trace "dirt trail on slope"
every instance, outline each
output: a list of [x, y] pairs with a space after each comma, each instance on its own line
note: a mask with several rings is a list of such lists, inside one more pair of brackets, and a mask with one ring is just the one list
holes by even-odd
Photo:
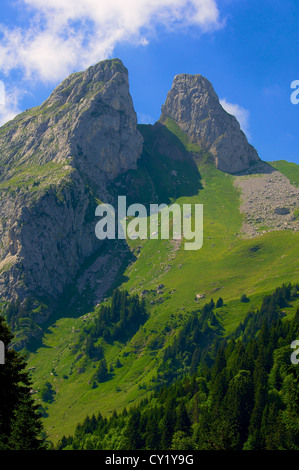
[[299, 219], [295, 217], [294, 211], [299, 208], [299, 188], [291, 184], [288, 178], [276, 170], [265, 167], [267, 172], [254, 174], [235, 176], [235, 186], [241, 190], [241, 204], [240, 208], [241, 212], [244, 216], [244, 221], [241, 234], [247, 238], [255, 237], [259, 234], [271, 231], [284, 230], [288, 230], [299, 231]]

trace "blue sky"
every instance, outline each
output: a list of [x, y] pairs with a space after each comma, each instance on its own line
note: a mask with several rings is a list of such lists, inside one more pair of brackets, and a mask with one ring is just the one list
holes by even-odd
[[139, 123], [153, 123], [157, 120], [174, 76], [179, 73], [202, 74], [211, 81], [224, 107], [238, 118], [250, 141], [256, 148], [261, 158], [268, 161], [283, 159], [299, 163], [298, 135], [299, 105], [291, 104], [291, 83], [299, 78], [298, 54], [299, 42], [299, 0], [108, 0], [46, 0], [2, 0], [0, 22], [0, 78], [5, 86], [5, 105], [0, 95], [0, 120], [2, 124], [19, 112], [39, 104], [46, 99], [56, 85], [71, 72], [82, 70], [104, 58], [120, 57], [129, 71], [130, 87]]

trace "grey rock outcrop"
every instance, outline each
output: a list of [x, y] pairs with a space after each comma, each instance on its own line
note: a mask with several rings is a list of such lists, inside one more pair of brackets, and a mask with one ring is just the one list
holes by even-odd
[[32, 163], [39, 165], [43, 165], [50, 162], [65, 162], [77, 168], [89, 177], [95, 184], [100, 183], [103, 178], [113, 179], [121, 173], [129, 169], [136, 168], [136, 162], [141, 153], [143, 140], [136, 128], [137, 120], [129, 90], [128, 71], [119, 59], [102, 61], [82, 72], [72, 74], [59, 85], [41, 106], [28, 110], [18, 116], [12, 121], [1, 128], [0, 137], [0, 159], [1, 163], [0, 180], [7, 179], [16, 165]]
[[205, 77], [198, 75], [180, 74], [175, 77], [171, 89], [168, 93], [167, 98], [162, 110], [160, 122], [165, 123], [168, 118], [174, 120], [179, 127], [187, 134], [191, 142], [198, 144], [203, 150], [208, 150], [213, 157], [216, 167], [224, 172], [233, 173], [238, 173], [246, 170], [252, 165], [260, 161], [259, 157], [253, 146], [249, 144], [244, 133], [240, 128], [240, 125], [236, 118], [225, 111], [221, 105], [218, 97], [212, 85]]
[[143, 139], [137, 128], [137, 120], [129, 90], [128, 71], [119, 59], [102, 61], [83, 72], [72, 74], [58, 86], [41, 106], [25, 111], [0, 129], [0, 300], [24, 299], [30, 292], [36, 296], [57, 299], [67, 285], [73, 282], [84, 261], [96, 253], [102, 243], [95, 237], [95, 209], [99, 200], [110, 202], [111, 196], [107, 187], [114, 178], [130, 169], [134, 169], [142, 151]]

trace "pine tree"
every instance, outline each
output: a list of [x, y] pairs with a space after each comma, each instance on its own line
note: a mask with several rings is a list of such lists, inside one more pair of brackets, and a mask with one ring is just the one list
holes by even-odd
[[140, 435], [139, 431], [141, 414], [139, 409], [133, 409], [130, 413], [129, 417], [125, 431], [124, 447], [122, 447], [126, 450], [135, 450], [140, 448], [141, 444], [140, 439]]
[[240, 370], [238, 374], [230, 381], [229, 387], [223, 404], [225, 420], [229, 424], [228, 429], [234, 429], [234, 435], [230, 437], [229, 447], [236, 450], [241, 449], [247, 438], [249, 422], [253, 404], [253, 385], [250, 372], [245, 370]]
[[277, 403], [273, 402], [271, 405], [267, 405], [264, 411], [262, 422], [261, 431], [264, 441], [264, 450], [280, 450], [287, 449], [289, 444], [288, 441], [290, 432], [286, 429], [282, 420], [282, 413]]
[[40, 422], [37, 418], [36, 412], [37, 408], [32, 401], [25, 394], [24, 399], [15, 410], [8, 441], [7, 448], [11, 450], [41, 450], [43, 446], [43, 440], [37, 436], [42, 432], [42, 426]]
[[176, 423], [175, 427], [175, 431], [180, 431], [184, 432], [188, 436], [190, 432], [191, 424], [190, 419], [185, 405], [183, 401], [181, 401], [177, 411]]
[[100, 362], [95, 375], [95, 378], [99, 383], [104, 381], [107, 380], [108, 374], [108, 369], [107, 364], [105, 358], [100, 361]]
[[175, 399], [171, 397], [167, 402], [164, 416], [162, 422], [161, 432], [162, 436], [161, 441], [161, 446], [164, 451], [171, 448], [172, 439], [175, 428], [176, 418]]
[[44, 442], [41, 436], [42, 428], [39, 414], [30, 393], [30, 387], [31, 385], [28, 373], [26, 370], [26, 362], [20, 353], [9, 347], [13, 338], [13, 336], [6, 324], [4, 319], [0, 314], [0, 339], [5, 345], [5, 364], [0, 366], [0, 449], [38, 449], [44, 447]]
[[158, 426], [157, 410], [151, 410], [150, 416], [148, 418], [145, 433], [145, 446], [147, 450], [158, 450], [160, 446], [160, 434]]
[[262, 448], [263, 444], [263, 438], [261, 434], [261, 428], [262, 418], [267, 401], [268, 387], [268, 376], [266, 368], [266, 359], [262, 353], [258, 356], [256, 366], [254, 372], [254, 405], [250, 420], [249, 433], [249, 438], [250, 448], [258, 450]]

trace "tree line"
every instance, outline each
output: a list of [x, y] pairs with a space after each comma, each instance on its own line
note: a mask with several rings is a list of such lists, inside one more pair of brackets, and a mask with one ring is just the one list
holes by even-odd
[[[197, 367], [192, 374], [188, 373], [180, 380], [174, 382], [169, 386], [164, 385], [155, 391], [150, 398], [143, 400], [140, 404], [118, 414], [114, 412], [110, 418], [104, 417], [100, 413], [87, 418], [78, 425], [73, 436], [64, 436], [56, 447], [60, 449], [100, 449], [197, 450], [278, 450], [299, 449], [299, 374], [298, 365], [292, 365], [290, 344], [299, 335], [299, 308], [292, 318], [285, 317], [281, 309], [298, 296], [298, 286], [284, 285], [271, 295], [265, 297], [259, 310], [249, 313], [239, 327], [236, 334], [224, 340], [220, 335], [214, 346], [216, 354], [211, 367]], [[190, 319], [183, 328], [190, 341], [190, 334], [194, 334], [195, 329], [190, 329]], [[181, 347], [177, 345], [172, 351], [177, 359]], [[206, 307], [207, 319], [213, 321]], [[166, 353], [168, 359], [171, 354], [171, 350]]]

